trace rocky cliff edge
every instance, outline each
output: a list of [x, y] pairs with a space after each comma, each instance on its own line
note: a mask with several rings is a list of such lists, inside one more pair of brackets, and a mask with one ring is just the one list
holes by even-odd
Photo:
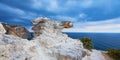
[[61, 30], [65, 28], [71, 28], [73, 26], [71, 22], [67, 21], [58, 22], [50, 19], [48, 18], [38, 18], [36, 19], [32, 22], [34, 26], [32, 29], [33, 29], [34, 33], [34, 38], [31, 40], [24, 39], [19, 37], [15, 35], [9, 35], [5, 34], [6, 32], [6, 31], [2, 24], [0, 22], [0, 60], [104, 60], [104, 58], [101, 53], [102, 52], [100, 52], [96, 50], [94, 50], [91, 52], [84, 48], [82, 43], [78, 40], [77, 39], [73, 39], [69, 37], [65, 34], [63, 34]]

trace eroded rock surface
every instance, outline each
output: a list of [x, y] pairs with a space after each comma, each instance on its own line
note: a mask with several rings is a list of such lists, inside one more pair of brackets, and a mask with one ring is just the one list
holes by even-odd
[[45, 47], [43, 47], [38, 44], [36, 43], [38, 42], [31, 40], [33, 41], [28, 41], [27, 39], [23, 39], [16, 36], [12, 35], [1, 34], [0, 37], [0, 60], [54, 60], [54, 58], [47, 56], [47, 55], [44, 50], [43, 48]]
[[43, 45], [48, 50], [48, 54], [50, 54], [52, 56], [57, 58], [57, 60], [81, 60], [82, 58], [83, 53], [84, 51], [83, 46], [81, 42], [79, 40], [70, 38], [65, 34], [63, 34], [61, 30], [64, 28], [69, 28], [73, 26], [71, 23], [71, 22], [66, 21], [62, 22], [58, 22], [53, 20], [51, 20], [48, 18], [38, 18], [34, 20], [33, 23], [35, 26], [34, 25], [33, 29], [35, 32], [40, 32], [41, 33], [37, 35], [36, 33], [34, 34], [38, 37], [35, 37], [34, 40], [38, 41], [38, 43]]
[[[63, 33], [61, 31], [64, 28], [70, 28], [74, 26], [73, 25], [70, 21], [61, 21], [62, 22], [52, 21], [49, 18], [43, 18], [43, 17], [35, 19], [32, 23], [33, 23], [34, 27], [31, 29], [34, 30], [34, 36], [39, 36], [40, 34], [42, 34], [43, 30], [46, 30], [46, 29], [53, 29], [52, 31], [54, 31], [57, 30], [57, 32]], [[48, 27], [46, 28], [46, 27]], [[48, 26], [49, 25], [49, 26]], [[49, 30], [48, 31], [49, 31]], [[58, 30], [59, 30], [59, 31]], [[54, 32], [53, 33], [54, 33]]]
[[3, 23], [2, 24], [6, 31], [6, 34], [14, 35], [22, 38], [26, 39], [30, 38], [30, 36], [29, 32], [25, 27], [20, 25], [18, 26], [19, 25], [15, 25]]
[[[63, 34], [61, 30], [64, 28], [69, 28], [73, 26], [71, 23], [72, 22], [60, 22], [54, 21], [50, 19], [46, 18], [38, 18], [33, 21], [34, 26], [33, 29], [35, 32], [35, 36], [32, 41], [31, 39], [29, 42], [29, 40], [20, 38], [16, 36], [13, 35], [15, 34], [10, 35], [2, 34], [0, 34], [0, 60], [84, 60], [101, 59], [97, 57], [95, 57], [97, 58], [93, 57], [98, 55], [94, 53], [96, 52], [87, 53], [89, 52], [85, 51], [87, 50], [83, 48], [83, 44], [78, 40], [77, 39], [73, 39], [69, 37], [65, 34]], [[13, 28], [12, 32], [14, 30]], [[8, 24], [7, 27], [9, 26]], [[15, 33], [14, 31], [13, 33]], [[16, 29], [16, 26], [15, 27]]]
[[1, 23], [0, 24], [0, 34], [5, 34], [6, 32], [6, 31]]
[[73, 26], [72, 22], [68, 21], [62, 21], [61, 24], [64, 28], [69, 28], [73, 27]]

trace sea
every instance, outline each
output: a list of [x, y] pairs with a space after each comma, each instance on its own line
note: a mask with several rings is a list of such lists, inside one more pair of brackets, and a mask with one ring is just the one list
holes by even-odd
[[66, 32], [66, 35], [67, 33], [69, 37], [76, 39], [87, 37], [92, 39], [92, 42], [94, 46], [94, 49], [101, 50], [106, 50], [111, 48], [120, 49], [120, 33], [76, 33], [70, 32]]

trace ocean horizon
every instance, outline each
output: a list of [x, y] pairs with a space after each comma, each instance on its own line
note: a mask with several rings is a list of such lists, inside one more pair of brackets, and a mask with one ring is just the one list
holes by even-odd
[[120, 36], [119, 38], [120, 34], [120, 33], [98, 33], [94, 32], [96, 33], [93, 33], [89, 32], [91, 33], [83, 32], [63, 32], [69, 35], [68, 36], [72, 38], [77, 39], [85, 37], [91, 38], [92, 40], [93, 46], [94, 44], [94, 49], [101, 50], [106, 50], [110, 48], [120, 49]]

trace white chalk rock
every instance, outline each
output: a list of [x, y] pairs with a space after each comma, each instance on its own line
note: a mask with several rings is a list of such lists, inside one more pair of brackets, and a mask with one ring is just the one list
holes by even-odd
[[87, 56], [86, 54], [86, 56], [81, 59], [83, 60], [105, 60], [104, 56], [102, 55], [101, 51], [97, 50], [93, 50], [91, 53], [91, 55]]
[[[52, 56], [56, 58], [58, 60], [82, 60], [83, 57], [83, 60], [98, 60], [96, 59], [101, 60], [99, 59], [104, 60], [104, 58], [99, 51], [95, 50], [92, 51], [94, 52], [86, 52], [86, 50], [87, 49], [83, 48], [83, 44], [78, 40], [77, 39], [73, 39], [69, 37], [65, 34], [63, 34], [61, 30], [64, 28], [60, 28], [58, 27], [62, 27], [61, 24], [61, 22], [59, 22], [44, 18], [37, 18], [34, 22], [36, 21], [37, 23], [35, 24], [38, 24], [41, 20], [45, 20], [44, 22], [44, 26], [40, 26], [44, 28], [45, 29], [40, 30], [43, 32], [37, 37], [33, 39], [36, 41], [38, 41], [38, 44], [43, 45], [41, 46], [45, 47], [46, 53], [50, 54], [50, 56]], [[101, 57], [96, 57], [99, 55]], [[88, 54], [89, 56], [86, 55]], [[56, 27], [58, 28], [55, 28]]]
[[41, 46], [34, 41], [29, 41], [25, 39], [22, 39], [16, 36], [8, 35], [3, 35], [5, 34], [2, 35], [1, 33], [0, 38], [0, 60], [54, 60], [54, 58], [48, 56], [44, 51], [44, 47]]
[[[88, 57], [85, 51], [86, 49], [83, 48], [83, 44], [78, 40], [77, 39], [73, 39], [69, 37], [65, 34], [63, 34], [61, 30], [64, 28], [60, 28], [58, 27], [62, 27], [60, 22], [54, 21], [46, 18], [42, 18], [42, 19], [46, 20], [41, 22], [44, 22], [44, 25], [40, 27], [44, 28], [41, 30], [41, 34], [40, 35], [35, 37], [34, 39], [29, 41], [30, 40], [20, 38], [16, 36], [3, 34], [0, 34], [0, 60], [104, 60], [101, 58], [103, 58], [101, 54], [99, 52], [95, 51], [93, 51]], [[37, 24], [42, 20], [40, 20], [38, 19], [40, 18], [37, 19], [32, 23]], [[54, 28], [57, 27], [59, 28]], [[96, 57], [99, 56], [101, 57]]]
[[0, 24], [0, 34], [5, 34], [6, 32], [6, 31], [1, 23]]
[[[42, 18], [37, 19], [39, 18], [35, 19], [34, 24], [36, 20], [37, 24], [38, 23], [40, 22], [38, 21], [45, 20], [44, 25], [45, 26], [41, 26], [45, 28], [41, 30], [43, 31], [42, 32], [38, 37], [34, 38], [34, 40], [39, 42], [39, 44], [40, 44], [45, 47], [46, 47], [46, 49], [49, 55], [50, 54], [52, 56], [56, 57], [57, 59], [58, 60], [68, 60], [66, 59], [75, 60], [80, 60], [82, 59], [82, 55], [84, 50], [82, 43], [78, 40], [77, 39], [73, 39], [69, 37], [65, 34], [63, 34], [61, 30], [64, 28], [60, 29], [62, 28], [58, 28], [63, 26], [59, 25], [62, 23], [60, 22], [55, 21], [48, 19], [46, 21], [46, 17], [44, 20], [44, 18], [40, 19]], [[58, 26], [57, 27], [57, 28], [54, 27]]]

